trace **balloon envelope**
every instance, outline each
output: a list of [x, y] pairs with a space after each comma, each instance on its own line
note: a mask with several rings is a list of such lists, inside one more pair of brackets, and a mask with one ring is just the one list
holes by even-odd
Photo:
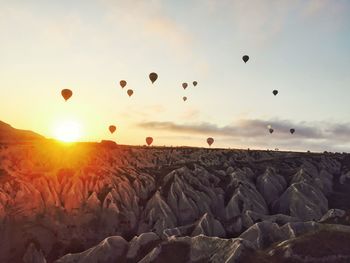
[[273, 92], [272, 93], [276, 96], [278, 94], [278, 90], [273, 90]]
[[294, 134], [295, 130], [296, 129], [291, 128], [293, 129], [290, 129], [290, 133], [293, 134]]
[[65, 99], [66, 102], [73, 94], [73, 92], [69, 89], [63, 89], [61, 92], [62, 97]]
[[186, 83], [182, 83], [182, 86], [185, 90], [187, 88], [188, 84]]
[[197, 86], [198, 82], [197, 81], [193, 81], [193, 86]]
[[275, 131], [271, 128], [270, 127], [269, 131], [271, 134]]
[[214, 141], [214, 139], [212, 137], [208, 137], [210, 138], [207, 138], [207, 142], [210, 147], [213, 143]]
[[148, 146], [152, 144], [153, 140], [153, 138], [151, 137], [146, 137], [146, 142]]
[[110, 133], [113, 134], [116, 130], [116, 126], [112, 125], [110, 125], [109, 128]]
[[128, 89], [130, 90], [127, 90], [127, 94], [129, 95], [130, 98], [133, 94], [133, 90], [132, 89]]
[[121, 80], [120, 83], [120, 85], [123, 89], [127, 84], [127, 82], [125, 80]]
[[153, 72], [149, 74], [149, 79], [151, 80], [152, 84], [156, 81], [158, 77], [157, 73]]
[[244, 55], [242, 58], [245, 63], [249, 60], [249, 56], [248, 55]]
[[187, 99], [187, 97], [185, 95], [183, 98], [183, 101], [186, 101]]

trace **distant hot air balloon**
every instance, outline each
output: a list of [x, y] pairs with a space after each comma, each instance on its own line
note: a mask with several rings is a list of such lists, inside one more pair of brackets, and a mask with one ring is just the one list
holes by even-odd
[[123, 89], [127, 84], [127, 82], [125, 80], [121, 80], [120, 83], [120, 85]]
[[197, 81], [193, 81], [193, 86], [197, 86], [198, 82]]
[[182, 83], [182, 86], [185, 90], [187, 88], [188, 84], [186, 83]]
[[273, 90], [273, 92], [272, 93], [276, 96], [278, 94], [278, 90]]
[[269, 131], [271, 135], [274, 131], [274, 129], [270, 128]]
[[146, 137], [146, 142], [148, 146], [152, 144], [153, 140], [153, 138], [151, 137]]
[[112, 125], [110, 125], [109, 128], [110, 133], [113, 134], [116, 130], [116, 126]]
[[296, 129], [291, 128], [293, 129], [290, 129], [290, 133], [293, 134], [294, 134], [295, 130]]
[[158, 77], [157, 73], [153, 72], [149, 74], [149, 79], [151, 80], [152, 84], [156, 81]]
[[245, 63], [249, 60], [249, 56], [248, 55], [244, 55], [242, 58]]
[[61, 92], [62, 97], [65, 99], [66, 102], [73, 94], [73, 92], [69, 89], [63, 89]]
[[133, 90], [132, 89], [128, 89], [127, 92], [127, 93], [129, 96], [130, 98], [133, 94]]
[[187, 97], [185, 95], [183, 98], [183, 101], [186, 101], [187, 99]]
[[214, 139], [212, 137], [208, 137], [210, 138], [207, 138], [207, 142], [210, 147], [213, 143], [214, 141]]

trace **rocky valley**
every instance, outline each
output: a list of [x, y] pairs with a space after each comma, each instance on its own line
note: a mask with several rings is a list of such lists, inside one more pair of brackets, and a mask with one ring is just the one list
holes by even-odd
[[162, 262], [350, 262], [350, 155], [337, 153], [313, 153], [173, 147], [141, 147], [117, 145], [112, 142], [64, 144], [34, 136], [27, 140], [7, 140], [8, 134], [0, 142], [0, 262], [36, 263], [53, 262], [59, 263]]

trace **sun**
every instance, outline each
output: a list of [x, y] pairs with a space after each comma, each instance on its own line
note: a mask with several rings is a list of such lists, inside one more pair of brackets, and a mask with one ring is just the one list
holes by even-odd
[[54, 137], [59, 140], [65, 142], [75, 142], [80, 139], [82, 134], [81, 130], [81, 126], [78, 122], [74, 121], [63, 121], [59, 123], [54, 127]]

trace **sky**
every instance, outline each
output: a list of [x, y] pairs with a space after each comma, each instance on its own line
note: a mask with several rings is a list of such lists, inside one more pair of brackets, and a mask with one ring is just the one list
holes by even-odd
[[[44, 0], [10, 1], [0, 0], [0, 119], [17, 128], [32, 130], [52, 139], [60, 124], [70, 121], [78, 124], [81, 130], [81, 141], [113, 140], [122, 144], [144, 145], [146, 136], [153, 136], [155, 145], [171, 145], [206, 146], [206, 137], [214, 137], [214, 147], [234, 148], [327, 151], [350, 151], [350, 103], [350, 0], [297, 0], [293, 1], [259, 0], [240, 1], [190, 0], [169, 1], [113, 0], [50, 1]], [[73, 91], [73, 97], [65, 102], [59, 93], [66, 87]], [[158, 72], [158, 80], [152, 85], [148, 78], [149, 72]], [[117, 130], [113, 135], [108, 132], [108, 125], [117, 125]], [[118, 84], [123, 78], [129, 83], [123, 90]], [[241, 59], [246, 53], [251, 58], [246, 64]], [[130, 99], [125, 91], [129, 88], [135, 91]], [[266, 125], [271, 125], [275, 132], [270, 135]], [[180, 86], [184, 82], [190, 83], [186, 91]], [[274, 88], [280, 91], [276, 97], [272, 93]], [[289, 128], [295, 128], [296, 132], [291, 136]], [[199, 82], [195, 88], [191, 83], [195, 80]], [[183, 96], [189, 99], [184, 103]]]

